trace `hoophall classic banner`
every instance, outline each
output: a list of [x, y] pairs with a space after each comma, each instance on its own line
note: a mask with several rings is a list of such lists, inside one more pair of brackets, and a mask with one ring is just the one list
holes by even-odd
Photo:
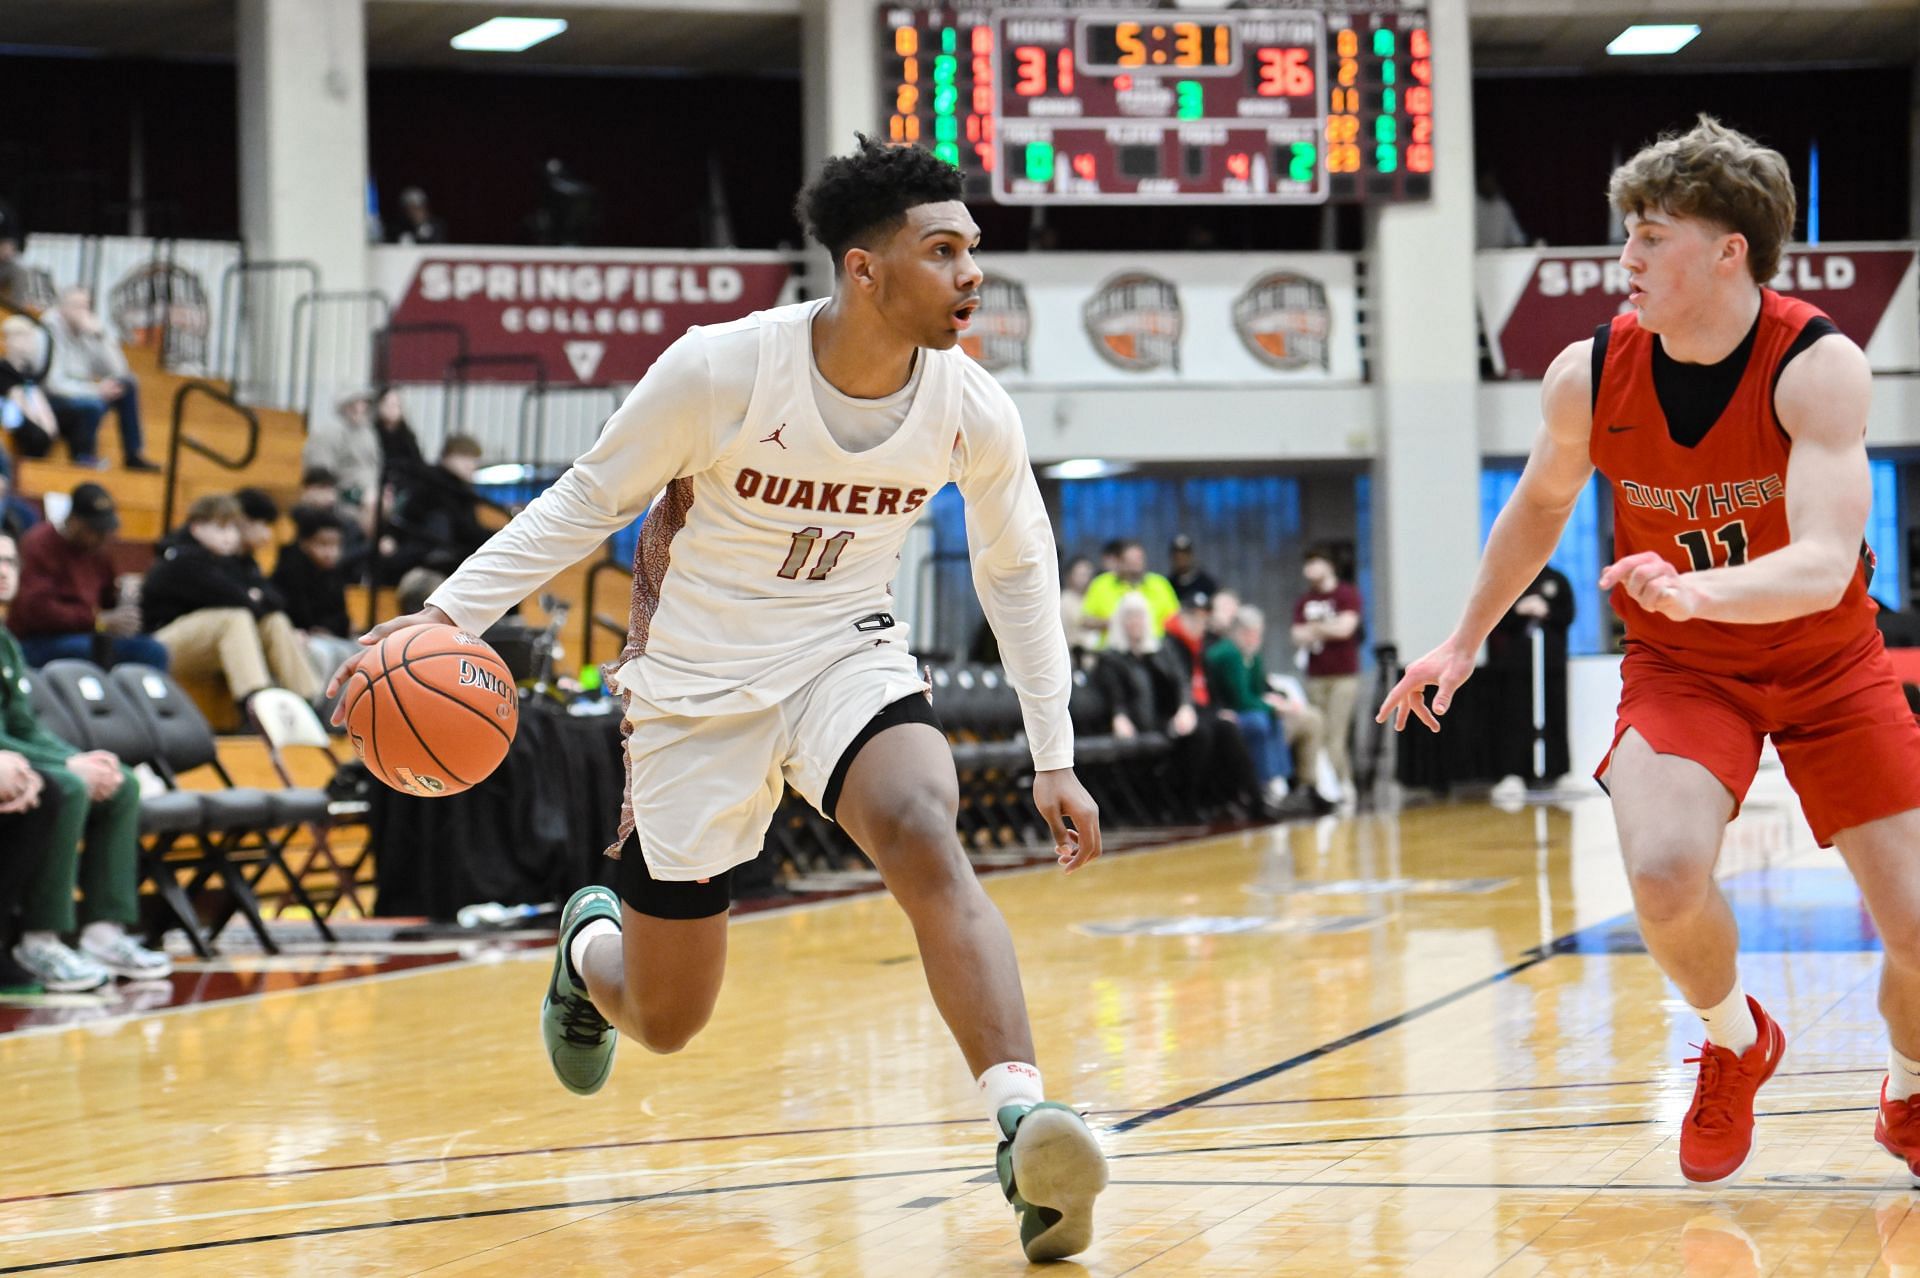
[[[1618, 262], [1619, 248], [1595, 249], [1533, 249], [1490, 251], [1477, 254], [1477, 296], [1494, 366], [1502, 377], [1539, 380], [1560, 349], [1591, 336], [1595, 328], [1627, 308], [1627, 275]], [[1789, 247], [1771, 287], [1822, 308], [1847, 336], [1862, 347], [1876, 372], [1920, 371], [1920, 283], [1916, 279], [1916, 247], [1910, 244], [1833, 244]]]

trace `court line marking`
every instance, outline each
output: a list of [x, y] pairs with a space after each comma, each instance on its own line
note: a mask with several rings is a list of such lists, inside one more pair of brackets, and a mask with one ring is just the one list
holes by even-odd
[[[935, 1147], [820, 1154], [673, 1168], [636, 1168], [506, 1181], [385, 1191], [339, 1198], [273, 1203], [192, 1213], [91, 1223], [10, 1235], [9, 1242], [25, 1242], [132, 1229], [448, 1196], [653, 1177], [671, 1177], [699, 1181], [757, 1168], [802, 1165], [840, 1159], [855, 1160], [941, 1153]], [[1425, 1132], [1362, 1133], [1357, 1135], [1111, 1153], [1111, 1160], [1158, 1158], [1329, 1145], [1386, 1143], [1401, 1140], [1657, 1125], [1665, 1120], [1655, 1117]], [[1289, 1129], [1382, 1121], [1378, 1118], [1357, 1117], [1257, 1128], [1212, 1129], [1191, 1135], [1230, 1131]], [[1870, 1106], [1851, 1106], [1762, 1112], [1756, 1118], [1768, 1118], [1865, 1112]], [[1421, 1117], [1446, 1118], [1490, 1116], [1494, 1114], [1444, 1115], [1403, 1116], [1401, 1121], [1420, 1121]], [[1615, 1106], [1557, 1108], [1546, 1112], [1587, 1112]]]
[[[446, 973], [515, 962], [550, 961], [552, 945], [541, 945], [530, 949], [494, 952], [482, 958], [449, 957], [448, 961], [359, 976], [347, 976], [311, 984], [221, 999], [126, 1012], [83, 1021], [20, 1027], [0, 1033], [0, 1043], [85, 1029], [94, 1032], [105, 1026], [117, 1029], [133, 1022], [219, 1008], [230, 1008], [284, 997], [436, 973]], [[889, 895], [881, 886], [841, 894], [758, 909], [730, 918], [729, 927], [847, 904], [862, 903]], [[1164, 842], [1154, 842], [1112, 849], [1115, 858], [1175, 851], [1196, 844], [1230, 839], [1236, 835], [1285, 827], [1284, 825], [1251, 827], [1247, 830], [1197, 834]], [[976, 873], [988, 878], [1007, 878], [1059, 870], [1055, 863], [1049, 860], [1029, 865], [976, 869]]]
[[1314, 1062], [1343, 1049], [1368, 1040], [1504, 982], [1556, 957], [1557, 942], [1539, 948], [1517, 963], [1429, 1001], [1255, 1071], [1137, 1115], [1107, 1129], [1110, 1133], [1123, 1134]]
[[[856, 1174], [734, 1186], [704, 1187], [499, 1208], [384, 1221], [374, 1221], [84, 1256], [0, 1267], [0, 1275], [31, 1272], [141, 1258], [427, 1224], [596, 1207], [618, 1207], [653, 1201], [716, 1196], [720, 1194], [806, 1187], [950, 1173], [971, 1168], [923, 1168], [896, 1172]], [[1191, 1187], [1268, 1189], [1309, 1188], [1314, 1189], [1455, 1190], [1647, 1193], [1697, 1196], [1701, 1191], [1684, 1185], [1661, 1183], [1561, 1183], [1389, 1181], [1349, 1181], [1308, 1178], [1276, 1180], [1145, 1178], [1111, 1180], [1112, 1186]], [[1793, 1185], [1795, 1193], [1876, 1194], [1907, 1188], [1891, 1177], [1883, 1181]], [[1715, 1192], [1777, 1192], [1780, 1186], [1763, 1182], [1717, 1186]]]
[[[0, 1197], [0, 1207], [22, 1203], [263, 1180], [285, 1180], [308, 1176], [550, 1155], [554, 1156], [692, 1144], [883, 1131], [898, 1131], [974, 1125], [976, 1118], [950, 1119], [640, 1139], [416, 1157], [82, 1188]], [[1362, 1094], [1211, 1103], [1193, 1107], [1209, 1111], [1576, 1090], [1659, 1086], [1668, 1079], [1631, 1079], [1408, 1092]], [[1877, 1067], [1780, 1072], [1775, 1079], [1884, 1074], [1885, 1069]], [[1375, 1114], [1295, 1125], [1308, 1126], [1345, 1122], [1413, 1120], [1420, 1116]], [[1532, 1114], [1620, 1108], [1645, 1102], [1621, 1101], [1590, 1106], [1527, 1110]], [[1272, 1130], [1285, 1125], [1251, 1127], [1182, 1129], [1181, 1136], [1193, 1136], [1227, 1131]], [[1499, 1116], [1504, 1110], [1489, 1115], [1444, 1111], [1423, 1117]], [[1082, 1111], [1091, 1116], [1137, 1113], [1141, 1111], [1124, 1109]]]

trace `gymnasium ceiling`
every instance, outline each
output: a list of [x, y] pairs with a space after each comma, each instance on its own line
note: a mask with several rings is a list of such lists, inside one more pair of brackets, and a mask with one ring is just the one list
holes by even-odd
[[[1698, 0], [1685, 4], [1668, 0], [1470, 0], [1476, 69], [1542, 72], [1677, 70], [1686, 67], [1913, 63], [1920, 54], [1920, 0]], [[367, 0], [368, 59], [375, 66], [487, 67], [526, 70], [675, 70], [701, 72], [795, 73], [799, 64], [799, 0], [634, 0], [593, 4], [534, 0]], [[232, 58], [236, 0], [0, 0], [0, 52], [65, 52], [79, 56]], [[565, 17], [570, 30], [523, 55], [461, 54], [447, 44], [453, 34], [503, 12]], [[1693, 21], [1704, 33], [1677, 56], [1613, 60], [1603, 54], [1604, 43], [1633, 21]]]

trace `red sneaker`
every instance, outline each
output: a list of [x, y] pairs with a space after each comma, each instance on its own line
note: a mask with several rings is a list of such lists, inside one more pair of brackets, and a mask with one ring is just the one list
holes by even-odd
[[1912, 1100], [1889, 1099], [1886, 1094], [1887, 1083], [1883, 1081], [1875, 1127], [1875, 1140], [1889, 1153], [1905, 1162], [1911, 1175], [1920, 1179], [1920, 1097]]
[[[1691, 1183], [1714, 1186], [1736, 1178], [1753, 1152], [1754, 1095], [1772, 1076], [1785, 1052], [1785, 1034], [1750, 995], [1747, 1000], [1759, 1032], [1756, 1042], [1742, 1055], [1710, 1043], [1700, 1046], [1701, 1055], [1686, 1061], [1700, 1064], [1695, 1092], [1681, 1129], [1679, 1155], [1682, 1174]], [[1920, 1148], [1920, 1128], [1915, 1128], [1916, 1148]]]

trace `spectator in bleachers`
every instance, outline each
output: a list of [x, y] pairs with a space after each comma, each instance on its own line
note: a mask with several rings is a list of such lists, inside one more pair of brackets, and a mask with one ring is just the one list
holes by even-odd
[[[58, 812], [50, 832], [51, 842], [28, 884], [21, 905], [22, 936], [11, 952], [15, 961], [51, 992], [97, 988], [113, 975], [136, 979], [164, 978], [172, 969], [165, 955], [141, 946], [126, 929], [138, 919], [138, 853], [139, 786], [132, 772], [108, 751], [81, 751], [52, 734], [39, 720], [30, 703], [31, 681], [24, 654], [9, 628], [0, 624], [0, 749], [24, 756], [58, 799]], [[0, 610], [11, 605], [20, 582], [18, 549], [12, 539], [0, 535]], [[78, 950], [61, 939], [79, 930]], [[84, 903], [78, 911], [74, 901], [76, 880]]]
[[31, 290], [30, 275], [20, 257], [25, 239], [23, 225], [16, 209], [5, 200], [0, 200], [0, 304], [17, 309], [25, 305]]
[[1178, 599], [1193, 593], [1200, 593], [1211, 596], [1218, 592], [1219, 586], [1215, 578], [1197, 565], [1193, 537], [1181, 532], [1172, 539], [1169, 550], [1169, 570], [1168, 579]]
[[1234, 619], [1241, 604], [1239, 593], [1231, 588], [1222, 588], [1213, 594], [1210, 610], [1206, 623], [1206, 638], [1209, 646], [1228, 636]]
[[0, 430], [4, 430], [14, 452], [26, 458], [43, 458], [51, 452], [53, 439], [59, 434], [59, 423], [52, 405], [36, 377], [41, 362], [42, 340], [38, 327], [26, 317], [15, 315], [0, 321], [0, 417]]
[[393, 580], [410, 568], [424, 565], [449, 574], [491, 537], [492, 531], [477, 517], [481, 500], [472, 483], [483, 454], [481, 446], [473, 437], [456, 433], [444, 441], [437, 466], [419, 470], [397, 490], [389, 523], [396, 545], [389, 559]]
[[258, 566], [242, 553], [242, 510], [232, 495], [211, 495], [198, 498], [189, 509], [184, 526], [159, 542], [160, 557], [147, 574], [143, 594], [147, 622], [153, 634], [168, 649], [175, 674], [186, 679], [223, 675], [234, 701], [242, 706], [254, 692], [276, 683], [311, 701], [320, 690], [305, 649], [272, 584], [257, 580]]
[[257, 567], [260, 554], [276, 542], [276, 528], [280, 515], [278, 503], [272, 496], [259, 488], [247, 487], [235, 491], [234, 497], [241, 510], [242, 553], [251, 559]]
[[1269, 691], [1263, 652], [1265, 615], [1249, 604], [1238, 607], [1226, 637], [1211, 645], [1204, 656], [1211, 697], [1221, 713], [1237, 723], [1269, 800], [1277, 802], [1285, 796], [1293, 762], [1281, 713], [1293, 708], [1287, 700]]
[[1129, 593], [1138, 592], [1144, 596], [1150, 610], [1153, 637], [1158, 640], [1164, 632], [1165, 622], [1178, 611], [1178, 598], [1165, 576], [1146, 570], [1146, 550], [1141, 542], [1129, 539], [1121, 543], [1118, 566], [1115, 570], [1097, 575], [1088, 586], [1082, 604], [1083, 623], [1090, 626], [1097, 622], [1104, 630], [1114, 615], [1120, 598]]
[[1172, 746], [1171, 764], [1186, 791], [1204, 801], [1223, 801], [1235, 804], [1257, 820], [1276, 815], [1267, 804], [1264, 789], [1239, 728], [1212, 710], [1197, 706], [1192, 697], [1192, 682], [1171, 644], [1155, 640], [1151, 631], [1151, 609], [1144, 596], [1134, 591], [1120, 600], [1092, 678], [1113, 713], [1111, 729], [1116, 738], [1131, 739], [1143, 732], [1165, 733]]
[[6, 531], [17, 538], [40, 521], [31, 507], [15, 493], [13, 464], [9, 452], [0, 446], [0, 531]]
[[289, 620], [306, 638], [311, 664], [322, 681], [350, 656], [359, 651], [346, 600], [346, 577], [341, 568], [344, 529], [337, 514], [318, 507], [296, 506], [290, 514], [295, 525], [295, 538], [280, 549], [271, 580], [286, 601]]
[[425, 466], [424, 456], [415, 433], [408, 422], [400, 391], [395, 387], [386, 387], [377, 392], [375, 403], [375, 420], [378, 431], [384, 470], [390, 478]]
[[5, 850], [0, 856], [0, 994], [41, 994], [46, 987], [12, 959], [10, 951], [18, 938], [17, 914], [27, 886], [41, 870], [41, 863], [52, 852], [60, 805], [58, 791], [48, 788], [43, 775], [34, 770], [29, 760], [17, 752], [0, 750], [0, 848]]
[[1352, 732], [1358, 693], [1364, 600], [1357, 589], [1340, 578], [1331, 549], [1319, 546], [1308, 553], [1301, 570], [1309, 589], [1294, 604], [1291, 637], [1296, 649], [1305, 652], [1306, 689], [1308, 701], [1323, 715], [1328, 728], [1328, 756], [1345, 796], [1353, 791], [1353, 771], [1348, 745]]
[[1066, 564], [1061, 577], [1061, 605], [1062, 623], [1070, 648], [1076, 655], [1091, 646], [1083, 625], [1084, 598], [1087, 587], [1093, 578], [1093, 562], [1085, 556], [1077, 554]]
[[85, 288], [73, 287], [62, 291], [58, 306], [49, 309], [40, 317], [52, 336], [53, 354], [45, 385], [63, 434], [79, 461], [95, 463], [99, 424], [108, 411], [115, 415], [120, 435], [123, 466], [130, 471], [155, 472], [161, 468], [145, 457], [137, 387], [120, 346], [108, 336]]
[[1167, 622], [1166, 631], [1169, 647], [1181, 664], [1190, 687], [1190, 695], [1196, 706], [1211, 707], [1213, 702], [1205, 677], [1204, 656], [1209, 640], [1206, 628], [1210, 610], [1211, 596], [1203, 592], [1186, 592], [1180, 596], [1180, 611]]
[[446, 579], [447, 575], [430, 568], [420, 567], [409, 570], [402, 576], [396, 588], [396, 615], [404, 616], [421, 611], [429, 597]]
[[400, 200], [401, 220], [392, 234], [392, 242], [402, 244], [441, 244], [447, 242], [447, 229], [443, 219], [432, 213], [426, 193], [419, 186], [410, 186], [401, 191]]
[[31, 528], [19, 542], [22, 561], [20, 597], [13, 605], [8, 625], [20, 639], [29, 663], [36, 667], [58, 658], [92, 660], [106, 668], [129, 662], [167, 669], [167, 649], [144, 633], [137, 578], [118, 579], [107, 545], [121, 524], [112, 496], [99, 484], [83, 483], [72, 489], [68, 513], [60, 527], [46, 520]]
[[308, 468], [322, 467], [334, 473], [340, 501], [362, 512], [370, 512], [379, 492], [382, 477], [383, 457], [380, 435], [373, 422], [373, 395], [363, 390], [344, 395], [337, 403], [337, 419], [331, 422], [317, 417], [310, 427], [302, 462]]
[[363, 567], [369, 547], [367, 531], [359, 519], [359, 512], [342, 502], [339, 497], [337, 479], [331, 470], [323, 467], [309, 467], [303, 471], [300, 497], [296, 506], [327, 511], [339, 520], [342, 533], [341, 570], [349, 580], [354, 579]]

